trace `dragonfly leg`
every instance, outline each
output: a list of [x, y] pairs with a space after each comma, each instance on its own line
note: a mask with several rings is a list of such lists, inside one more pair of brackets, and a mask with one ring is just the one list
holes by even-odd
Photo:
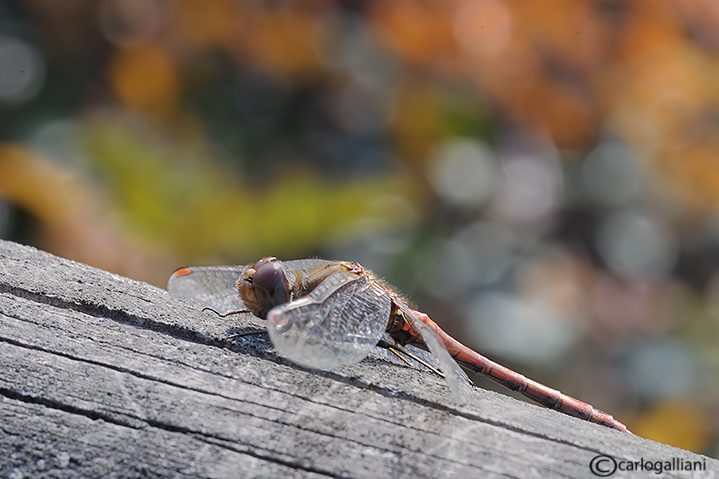
[[217, 311], [209, 307], [205, 307], [201, 310], [202, 312], [209, 311], [210, 311], [222, 318], [225, 318], [232, 315], [251, 312], [252, 311], [246, 310], [240, 310], [230, 311], [226, 313], [220, 313]]
[[391, 352], [406, 364], [412, 368], [412, 364], [402, 355], [399, 352], [395, 347], [391, 346], [390, 345], [387, 349]]
[[400, 351], [417, 362], [421, 364], [439, 376], [443, 378], [446, 376], [440, 371], [436, 368], [430, 365], [429, 364], [418, 357], [404, 350], [400, 349], [397, 349]]
[[409, 366], [414, 367], [404, 356], [405, 356], [415, 361], [441, 377], [444, 377], [444, 374], [436, 368], [432, 366], [428, 363], [415, 355], [407, 351], [396, 344], [392, 345], [382, 340], [378, 344], [378, 346], [387, 349], [394, 354]]

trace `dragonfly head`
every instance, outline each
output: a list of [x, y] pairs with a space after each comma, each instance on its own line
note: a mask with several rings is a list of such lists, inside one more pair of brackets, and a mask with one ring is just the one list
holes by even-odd
[[251, 267], [246, 269], [243, 276], [238, 282], [238, 291], [245, 305], [252, 313], [261, 318], [265, 319], [269, 311], [275, 307], [288, 302], [292, 299], [292, 289], [281, 262], [273, 257], [267, 257], [258, 261]]

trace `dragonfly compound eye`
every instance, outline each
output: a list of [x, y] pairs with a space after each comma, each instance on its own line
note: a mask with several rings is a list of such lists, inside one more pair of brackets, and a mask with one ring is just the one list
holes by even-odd
[[262, 309], [266, 312], [281, 304], [289, 302], [291, 298], [290, 287], [284, 271], [280, 262], [269, 262], [259, 266], [256, 271], [252, 280], [252, 284], [256, 299]]

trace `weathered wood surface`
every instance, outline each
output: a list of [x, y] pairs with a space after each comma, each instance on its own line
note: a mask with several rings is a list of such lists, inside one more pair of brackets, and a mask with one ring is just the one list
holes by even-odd
[[[255, 319], [235, 316], [222, 319], [154, 287], [29, 248], [0, 240], [0, 477], [461, 477], [590, 477], [589, 460], [602, 453], [625, 459], [706, 461], [706, 472], [673, 472], [659, 477], [716, 477], [719, 473], [718, 461], [578, 420], [492, 392], [476, 389], [472, 404], [456, 409], [443, 381], [431, 374], [369, 358], [356, 366], [328, 373], [302, 369], [279, 358], [265, 334], [227, 341], [228, 332], [256, 323]], [[657, 477], [652, 471], [616, 473], [614, 477]]]

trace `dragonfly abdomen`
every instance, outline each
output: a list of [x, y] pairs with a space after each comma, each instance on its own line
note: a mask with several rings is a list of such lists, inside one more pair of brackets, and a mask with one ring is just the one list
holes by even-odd
[[445, 332], [425, 314], [415, 311], [420, 320], [431, 327], [441, 339], [454, 359], [463, 367], [469, 370], [485, 376], [497, 383], [509, 389], [519, 393], [539, 404], [577, 418], [602, 425], [622, 431], [629, 432], [625, 426], [610, 415], [599, 410], [584, 402], [577, 400], [558, 391], [528, 378], [485, 357], [469, 348], [450, 336]]
[[520, 374], [496, 363], [465, 347], [455, 341], [455, 348], [458, 344], [462, 349], [453, 355], [459, 364], [468, 369], [484, 375], [494, 381], [511, 390], [518, 392], [537, 403], [549, 408], [577, 418], [627, 432], [626, 426], [616, 420], [610, 415], [599, 410], [588, 404], [563, 394], [559, 391], [527, 378]]

